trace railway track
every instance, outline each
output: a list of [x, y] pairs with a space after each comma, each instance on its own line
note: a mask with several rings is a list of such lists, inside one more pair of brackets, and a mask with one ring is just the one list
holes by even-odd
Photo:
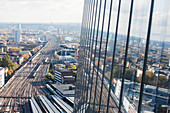
[[[47, 52], [49, 54], [45, 54], [41, 55], [41, 54], [35, 58], [33, 62], [29, 63], [17, 73], [14, 76], [13, 80], [11, 80], [8, 84], [3, 87], [5, 88], [1, 90], [0, 95], [1, 104], [0, 107], [0, 112], [7, 112], [12, 113], [16, 112], [27, 113], [31, 113], [30, 106], [28, 100], [32, 97], [37, 97], [41, 95], [46, 95], [46, 87], [43, 81], [45, 77], [45, 73], [37, 73], [35, 77], [32, 77], [32, 73], [31, 72], [35, 70], [36, 66], [40, 64], [48, 57], [50, 57], [49, 51], [52, 55], [52, 51], [55, 49], [54, 44], [56, 42], [50, 42], [40, 51], [46, 53]], [[47, 64], [43, 64], [39, 70], [39, 71], [43, 71], [47, 69], [48, 67], [48, 65]], [[21, 73], [23, 72], [29, 72], [27, 73]], [[34, 65], [30, 64], [33, 63], [34, 63]]]

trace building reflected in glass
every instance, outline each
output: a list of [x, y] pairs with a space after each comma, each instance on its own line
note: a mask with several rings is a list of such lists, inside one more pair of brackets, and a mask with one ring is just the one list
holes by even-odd
[[168, 0], [85, 0], [84, 5], [84, 10], [81, 33], [79, 65], [79, 69], [77, 78], [75, 104], [74, 112], [87, 112], [130, 113], [168, 113], [170, 104], [170, 70], [170, 10], [169, 8], [170, 4]]

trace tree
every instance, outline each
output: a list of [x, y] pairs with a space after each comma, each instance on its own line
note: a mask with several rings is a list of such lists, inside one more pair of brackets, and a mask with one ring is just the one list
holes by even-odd
[[110, 78], [111, 72], [109, 71], [106, 73], [106, 76], [109, 80]]
[[12, 60], [11, 60], [9, 55], [4, 55], [2, 61], [2, 67], [8, 67], [10, 69], [13, 67]]
[[13, 65], [12, 69], [15, 70], [19, 67], [18, 63], [16, 62], [14, 62]]
[[65, 43], [63, 38], [61, 38], [60, 41], [61, 43]]
[[10, 69], [7, 71], [7, 75], [9, 76], [12, 75], [13, 71], [14, 70]]
[[54, 82], [55, 80], [54, 76], [50, 73], [48, 73], [44, 76], [46, 76], [46, 78]]
[[154, 73], [150, 71], [147, 71], [146, 74], [145, 78], [146, 82], [146, 84], [152, 84], [154, 79]]
[[2, 41], [5, 43], [7, 43], [6, 39], [7, 41], [8, 39], [7, 35], [4, 36], [1, 36], [0, 39]]
[[10, 46], [9, 51], [16, 52], [23, 51], [19, 48], [15, 47], [11, 47]]
[[30, 57], [29, 54], [23, 54], [22, 56], [24, 57], [24, 61], [25, 61]]
[[[126, 69], [125, 74], [125, 79], [132, 80], [133, 76], [136, 78], [136, 74], [135, 76], [136, 70], [132, 69]], [[134, 72], [135, 70], [135, 74]]]
[[30, 51], [32, 55], [36, 54], [34, 53], [36, 52], [32, 50]]
[[37, 51], [38, 51], [42, 48], [39, 47], [37, 47]]
[[73, 71], [74, 74], [77, 75], [77, 71]]
[[0, 57], [0, 66], [2, 66], [2, 57]]
[[118, 78], [119, 75], [121, 75], [120, 68], [120, 66], [115, 66], [113, 70], [113, 78]]
[[112, 61], [112, 57], [107, 57], [106, 60], [107, 58], [107, 62], [111, 62]]
[[168, 80], [166, 76], [163, 76], [159, 75], [158, 80], [158, 86], [164, 88], [168, 88], [169, 82], [168, 84]]
[[73, 64], [72, 69], [76, 69], [78, 68], [74, 65]]
[[[154, 80], [154, 73], [150, 71], [146, 71], [145, 76], [145, 84], [147, 84], [152, 85]], [[141, 83], [142, 74], [141, 73], [137, 79], [137, 81]]]
[[59, 55], [57, 53], [55, 56], [56, 59], [59, 59]]
[[55, 70], [56, 69], [52, 68], [52, 73], [55, 74]]
[[69, 68], [71, 66], [70, 63], [66, 63], [65, 66], [65, 68]]

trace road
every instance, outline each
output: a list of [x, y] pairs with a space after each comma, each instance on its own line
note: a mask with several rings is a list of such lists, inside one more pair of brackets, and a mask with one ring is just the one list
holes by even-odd
[[[12, 113], [14, 112], [31, 113], [30, 105], [29, 104], [28, 100], [32, 97], [37, 97], [40, 95], [44, 95], [48, 94], [45, 84], [43, 81], [45, 78], [45, 72], [47, 70], [48, 66], [48, 64], [42, 64], [42, 65], [39, 71], [34, 78], [32, 77], [33, 71], [35, 71], [37, 66], [41, 64], [47, 57], [51, 57], [52, 52], [56, 47], [56, 41], [52, 41], [51, 39], [41, 51], [42, 54], [41, 54], [34, 59], [33, 62], [29, 63], [15, 74], [12, 80], [7, 84], [4, 87], [1, 91], [0, 94], [0, 112], [7, 112]], [[44, 72], [44, 73], [40, 73], [43, 72]]]

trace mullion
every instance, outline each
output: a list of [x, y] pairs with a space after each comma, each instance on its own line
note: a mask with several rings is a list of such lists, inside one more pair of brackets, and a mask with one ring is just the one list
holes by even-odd
[[[109, 106], [110, 102], [109, 104], [110, 100], [111, 93], [110, 95], [112, 87], [113, 73], [114, 64], [115, 54], [117, 41], [117, 37], [119, 26], [119, 22], [120, 12], [121, 4], [121, 0], [119, 0], [118, 10], [117, 17], [116, 28], [115, 32], [115, 36], [114, 39], [115, 37], [113, 50], [112, 59], [111, 73], [110, 77], [109, 86], [108, 96], [107, 107], [106, 113], [110, 112], [109, 111]], [[117, 105], [116, 103], [115, 105]]]
[[[89, 69], [88, 75], [89, 73], [89, 78], [87, 86], [87, 88], [86, 93], [87, 91], [86, 96], [86, 101], [85, 110], [87, 106], [88, 94], [89, 90], [88, 92], [89, 89], [90, 81], [91, 67], [91, 65], [93, 50], [94, 41], [95, 29], [96, 22], [97, 16], [96, 18], [97, 12], [98, 7], [97, 9], [98, 4], [98, 0], [96, 2], [96, 6], [95, 17], [94, 15], [95, 19], [94, 22], [93, 31], [92, 38], [93, 36], [92, 40], [91, 51], [91, 55], [89, 56], [90, 60], [90, 65], [88, 71]], [[90, 47], [89, 50], [90, 52]]]
[[[74, 112], [77, 112], [79, 107], [78, 101], [79, 93], [79, 89], [80, 91], [79, 87], [80, 81], [79, 74], [80, 76], [79, 72], [80, 73], [79, 69], [80, 70], [78, 67], [78, 71], [76, 79], [76, 90], [75, 95], [77, 99], [75, 99], [75, 102], [77, 105], [73, 107], [76, 107], [76, 111], [75, 109]], [[84, 27], [83, 29], [84, 25], [85, 20], [84, 22], [85, 13], [86, 9], [85, 11], [86, 5], [86, 1], [84, 1], [84, 8], [82, 21], [81, 30], [80, 40], [80, 45], [83, 45], [81, 43], [82, 43], [82, 39], [83, 31]], [[81, 61], [80, 56], [78, 59], [80, 59], [79, 62], [80, 60], [79, 64], [79, 68], [80, 67]], [[82, 50], [81, 48], [83, 47], [80, 46], [80, 54]]]
[[[93, 20], [94, 16], [95, 3], [96, 5], [95, 0], [94, 1], [92, 15], [92, 19], [91, 17], [92, 21], [91, 19], [92, 22], [91, 25], [89, 38], [90, 40], [88, 46], [87, 50], [88, 49], [89, 49], [88, 53], [89, 53], [87, 58], [89, 59], [90, 55], [89, 57], [90, 52], [90, 48], [92, 37], [91, 38], [92, 32], [92, 28], [94, 21], [93, 23], [94, 18]], [[87, 94], [87, 75], [86, 77], [86, 82], [85, 86], [86, 90], [85, 88], [85, 93], [84, 96], [85, 100], [84, 103], [87, 99], [85, 95]], [[88, 66], [89, 60], [86, 59], [87, 62], [86, 67], [87, 70], [86, 73], [89, 77], [88, 69]], [[86, 106], [85, 104], [85, 108], [86, 110]]]
[[148, 26], [147, 37], [145, 51], [144, 61], [142, 74], [140, 92], [139, 97], [138, 108], [138, 112], [141, 112], [142, 102], [143, 93], [144, 89], [145, 78], [145, 74], [147, 66], [146, 67], [147, 63], [148, 53], [149, 49], [150, 37], [151, 33], [152, 21], [153, 12], [154, 6], [154, 0], [151, 1], [150, 13]]
[[93, 110], [91, 111], [94, 111], [95, 105], [95, 99], [97, 88], [97, 84], [98, 78], [99, 74], [98, 76], [99, 70], [100, 58], [101, 54], [101, 50], [103, 35], [104, 24], [105, 18], [105, 14], [106, 4], [106, 0], [105, 0], [104, 5], [103, 15], [102, 26], [100, 39], [100, 43], [99, 52], [98, 63], [97, 70], [96, 81], [95, 85], [96, 83], [95, 87], [94, 98], [93, 106]]
[[98, 111], [100, 112], [101, 105], [102, 95], [103, 88], [103, 84], [105, 73], [105, 71], [106, 60], [107, 52], [108, 42], [109, 36], [110, 24], [112, 9], [112, 0], [110, 0], [110, 7], [109, 16], [108, 25], [107, 32], [106, 41], [105, 52], [104, 63], [103, 72], [102, 76], [103, 74], [102, 79], [102, 83], [101, 88], [100, 95], [99, 99], [100, 97], [99, 102], [99, 110]]
[[91, 11], [93, 0], [90, 0], [90, 4], [89, 6], [88, 4], [89, 8], [87, 15], [86, 27], [84, 28], [86, 28], [85, 33], [85, 38], [83, 38], [87, 40], [84, 41], [84, 48], [83, 52], [84, 50], [83, 61], [83, 69], [82, 78], [81, 76], [82, 81], [80, 82], [82, 83], [81, 87], [82, 85], [81, 89], [82, 87], [81, 94], [81, 100], [82, 104], [81, 102], [81, 107], [82, 109], [83, 100], [84, 96], [83, 98], [84, 88], [84, 81], [85, 83], [84, 78], [84, 72], [85, 74], [84, 68], [86, 67], [84, 67], [86, 62], [85, 61], [86, 57], [86, 53], [87, 41], [88, 36], [87, 36], [89, 28], [88, 29], [89, 26], [87, 25], [91, 22], [89, 22], [91, 17]]
[[131, 29], [132, 14], [133, 12], [133, 4], [134, 2], [135, 1], [131, 0], [130, 13], [128, 26], [128, 30], [126, 44], [125, 55], [124, 60], [123, 73], [122, 78], [122, 82], [120, 94], [119, 105], [119, 112], [121, 112], [122, 101], [123, 99], [122, 100], [123, 96], [122, 98], [123, 95], [124, 81], [125, 74], [127, 61], [128, 49], [129, 45], [129, 41]]
[[[98, 34], [99, 30], [100, 16], [101, 10], [102, 0], [100, 0], [99, 11], [98, 17], [97, 30], [96, 35], [95, 48], [94, 56], [94, 60], [95, 62], [96, 52], [97, 46]], [[94, 63], [93, 65], [92, 78], [91, 86], [90, 91], [89, 105], [88, 113], [90, 111], [90, 107], [91, 97], [93, 82], [94, 72]], [[92, 47], [92, 49], [93, 49], [93, 48]]]
[[[92, 5], [94, 5], [92, 7], [92, 11], [89, 24], [88, 37], [87, 35], [88, 40], [87, 38], [87, 45], [86, 43], [87, 47], [89, 47], [90, 42], [89, 39], [91, 40], [91, 34], [93, 21], [94, 13], [95, 0], [94, 1]], [[87, 77], [87, 66], [86, 62], [87, 64], [87, 60], [85, 57], [85, 67], [86, 79], [84, 76], [85, 80], [84, 90], [83, 99], [84, 97], [83, 104], [85, 101], [85, 95], [86, 91]], [[86, 48], [86, 58], [87, 56], [87, 50], [88, 48]], [[84, 106], [83, 105], [83, 107], [84, 107]]]
[[83, 63], [84, 56], [85, 52], [84, 54], [85, 50], [84, 52], [85, 48], [84, 50], [85, 46], [85, 40], [84, 40], [86, 29], [87, 31], [86, 24], [88, 20], [87, 17], [88, 19], [88, 15], [89, 7], [91, 6], [88, 5], [88, 0], [86, 2], [86, 3], [88, 7], [87, 8], [87, 10], [85, 14], [84, 20], [85, 22], [84, 21], [84, 26], [82, 40], [82, 46], [81, 44], [82, 50], [82, 54], [83, 52], [82, 57], [82, 63], [81, 61], [82, 65], [80, 65], [81, 67], [80, 66], [81, 69], [80, 78], [81, 76], [80, 80], [81, 78], [80, 83], [80, 97], [79, 108], [80, 106], [79, 110], [81, 111], [82, 105], [82, 101], [81, 103], [82, 99], [82, 95], [81, 97], [82, 91], [82, 87], [81, 86], [83, 85], [82, 82], [83, 81], [82, 78], [83, 78], [82, 75], [83, 77], [82, 68], [84, 64], [83, 65], [84, 61]]

